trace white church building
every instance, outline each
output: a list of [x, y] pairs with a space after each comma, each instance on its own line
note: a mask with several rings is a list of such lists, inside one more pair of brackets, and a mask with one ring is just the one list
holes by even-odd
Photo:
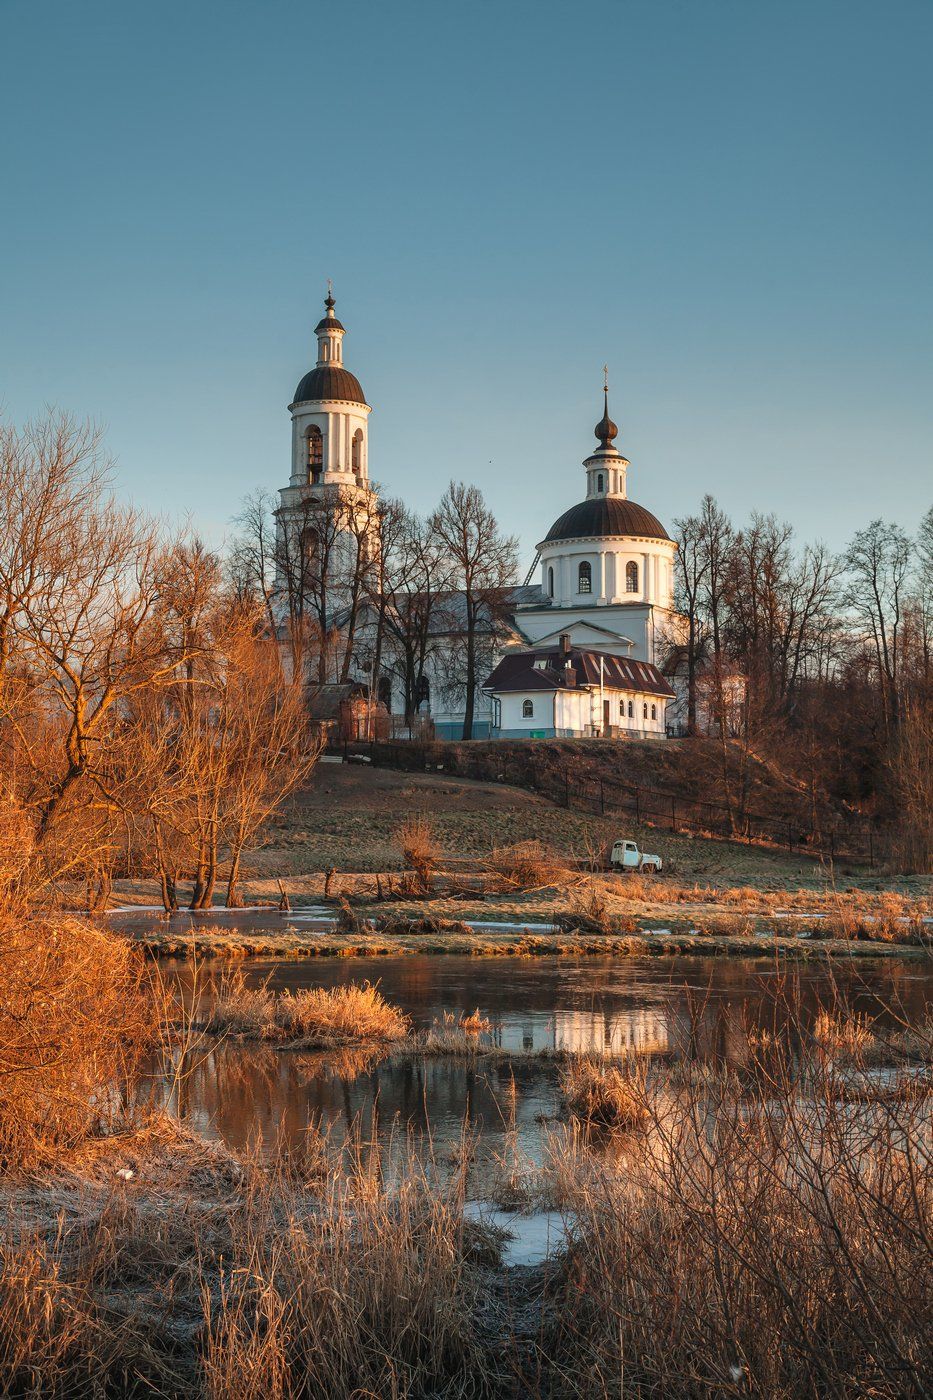
[[[489, 619], [489, 666], [475, 698], [473, 737], [665, 736], [676, 695], [661, 669], [681, 627], [673, 603], [675, 544], [654, 514], [627, 497], [629, 463], [614, 444], [620, 432], [608, 412], [608, 390], [604, 388], [604, 412], [594, 431], [598, 446], [584, 459], [585, 498], [565, 511], [544, 535], [525, 586], [503, 590], [498, 617]], [[334, 503], [350, 520], [350, 530], [336, 530], [333, 545], [339, 555], [341, 536], [367, 530], [356, 522], [372, 517], [377, 503], [370, 482], [368, 441], [369, 407], [358, 379], [343, 364], [344, 327], [335, 316], [333, 296], [327, 295], [324, 318], [317, 324], [317, 365], [302, 377], [291, 404], [291, 471], [277, 511], [280, 539], [299, 534], [310, 504]], [[420, 710], [438, 738], [461, 738], [464, 699], [448, 686], [451, 650], [459, 644], [455, 625], [438, 625], [426, 663]], [[372, 673], [372, 652], [365, 626], [357, 626], [351, 677], [396, 715], [404, 708], [390, 653], [382, 657], [378, 677]], [[348, 599], [335, 596], [331, 609], [337, 624]], [[456, 619], [456, 595], [445, 614]]]

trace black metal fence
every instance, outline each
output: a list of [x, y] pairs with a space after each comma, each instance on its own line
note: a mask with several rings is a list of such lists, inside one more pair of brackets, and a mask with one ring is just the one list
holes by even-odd
[[462, 767], [456, 754], [438, 744], [375, 742], [343, 746], [335, 750], [348, 759], [415, 772], [434, 771], [489, 781], [507, 781], [533, 791], [563, 807], [602, 816], [629, 816], [635, 824], [747, 843], [764, 844], [825, 860], [844, 858], [873, 865], [884, 856], [885, 836], [868, 821], [826, 822], [816, 827], [799, 817], [786, 817], [748, 810], [744, 806], [702, 799], [691, 795], [642, 784], [630, 784], [613, 777], [594, 777], [566, 771], [545, 772], [528, 765], [503, 764], [473, 750]]

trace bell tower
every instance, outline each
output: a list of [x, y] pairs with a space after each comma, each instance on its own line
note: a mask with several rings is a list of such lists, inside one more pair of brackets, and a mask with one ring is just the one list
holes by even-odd
[[277, 582], [284, 588], [286, 572], [294, 574], [298, 566], [316, 593], [319, 612], [336, 617], [347, 583], [358, 572], [361, 549], [369, 562], [375, 558], [376, 498], [370, 485], [368, 457], [368, 419], [371, 411], [358, 379], [343, 363], [345, 328], [335, 314], [335, 302], [329, 283], [323, 313], [314, 330], [317, 341], [317, 363], [301, 378], [289, 407], [291, 422], [291, 467], [288, 485], [281, 489], [277, 520]]

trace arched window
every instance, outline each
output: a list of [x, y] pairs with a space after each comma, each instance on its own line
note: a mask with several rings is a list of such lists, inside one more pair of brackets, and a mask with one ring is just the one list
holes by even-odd
[[597, 474], [597, 489], [599, 493], [602, 493], [604, 488], [604, 478], [602, 473]]
[[352, 469], [355, 474], [360, 474], [362, 467], [363, 431], [358, 428], [354, 433], [352, 441]]
[[418, 681], [416, 693], [416, 708], [420, 711], [422, 706], [424, 706], [424, 713], [430, 712], [430, 684], [428, 676], [422, 675]]
[[578, 592], [581, 594], [590, 594], [592, 591], [592, 577], [591, 564], [587, 561], [583, 561], [579, 564], [578, 575]]
[[320, 428], [312, 424], [308, 429], [306, 434], [307, 440], [307, 463], [312, 480], [318, 475], [323, 464], [323, 438]]
[[643, 708], [643, 718], [646, 719], [648, 718], [648, 707], [647, 703], [644, 703]]
[[522, 716], [524, 719], [533, 718], [534, 712], [533, 702], [529, 699], [524, 699], [522, 706]]
[[629, 562], [626, 566], [625, 576], [626, 578], [626, 592], [631, 593], [637, 593], [639, 588], [638, 575], [638, 565], [634, 562]]
[[657, 716], [657, 712], [656, 705], [652, 703], [651, 708], [651, 719], [656, 721]]
[[620, 700], [619, 705], [619, 711], [620, 717], [625, 718], [625, 704], [624, 700]]
[[554, 571], [553, 567], [548, 567], [548, 594], [552, 599], [554, 596]]

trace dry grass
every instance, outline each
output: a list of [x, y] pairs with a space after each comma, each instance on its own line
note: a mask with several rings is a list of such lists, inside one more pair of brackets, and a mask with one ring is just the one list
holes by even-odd
[[[520, 1207], [559, 1203], [571, 1224], [568, 1246], [538, 1274], [502, 1275], [499, 1239], [463, 1221], [470, 1141], [445, 1175], [408, 1140], [338, 1146], [316, 1132], [265, 1168], [251, 1160], [212, 1165], [196, 1143], [176, 1158], [144, 1157], [134, 1182], [113, 1189], [113, 1155], [69, 1195], [61, 1180], [54, 1182], [44, 1228], [0, 1227], [0, 1394], [86, 1397], [158, 1394], [170, 1400], [382, 1400], [504, 1400], [517, 1396], [578, 1400], [623, 1393], [634, 1397], [750, 1395], [785, 1400], [856, 1396], [918, 1400], [933, 1390], [933, 1259], [932, 1083], [860, 1104], [836, 1091], [805, 1025], [791, 1019], [785, 1031], [801, 1050], [744, 1073], [575, 1059], [564, 1068], [564, 1094], [578, 1121], [552, 1132], [541, 1162], [530, 1164], [510, 1134], [499, 1165], [503, 1194]], [[586, 1131], [597, 1122], [638, 1129], [616, 1138]], [[794, 1009], [775, 1000], [773, 1023]]]
[[831, 1055], [853, 1060], [863, 1059], [877, 1044], [871, 1021], [866, 1015], [855, 1013], [836, 1013], [823, 1009], [818, 1012], [813, 1025], [813, 1038], [820, 1047]]
[[87, 1134], [99, 1131], [117, 1108], [111, 1087], [130, 1076], [139, 1056], [159, 1034], [161, 1009], [146, 980], [140, 953], [128, 942], [69, 916], [31, 917], [7, 914], [0, 925], [0, 1167], [15, 1169], [74, 1148]]
[[350, 983], [330, 989], [312, 988], [294, 992], [273, 993], [266, 982], [252, 987], [239, 969], [223, 976], [218, 985], [214, 1001], [202, 1020], [203, 1030], [213, 1034], [235, 1034], [250, 1039], [291, 1042], [304, 1048], [323, 1048], [359, 1042], [388, 1042], [400, 1040], [410, 1033], [410, 1019], [387, 1002], [376, 987], [367, 982], [360, 984]]
[[627, 914], [614, 914], [611, 901], [604, 880], [598, 877], [589, 877], [573, 891], [569, 900], [567, 912], [559, 915], [556, 921], [561, 929], [577, 933], [616, 934], [633, 933], [638, 929], [637, 921]]
[[488, 869], [509, 889], [527, 891], [567, 885], [573, 877], [566, 860], [539, 840], [527, 840], [508, 846], [494, 849], [488, 863]]
[[628, 1063], [622, 1065], [610, 1064], [600, 1056], [582, 1055], [568, 1060], [561, 1073], [560, 1086], [563, 1104], [572, 1118], [587, 1124], [626, 1130], [641, 1126], [646, 1120], [644, 1101], [644, 1066]]

